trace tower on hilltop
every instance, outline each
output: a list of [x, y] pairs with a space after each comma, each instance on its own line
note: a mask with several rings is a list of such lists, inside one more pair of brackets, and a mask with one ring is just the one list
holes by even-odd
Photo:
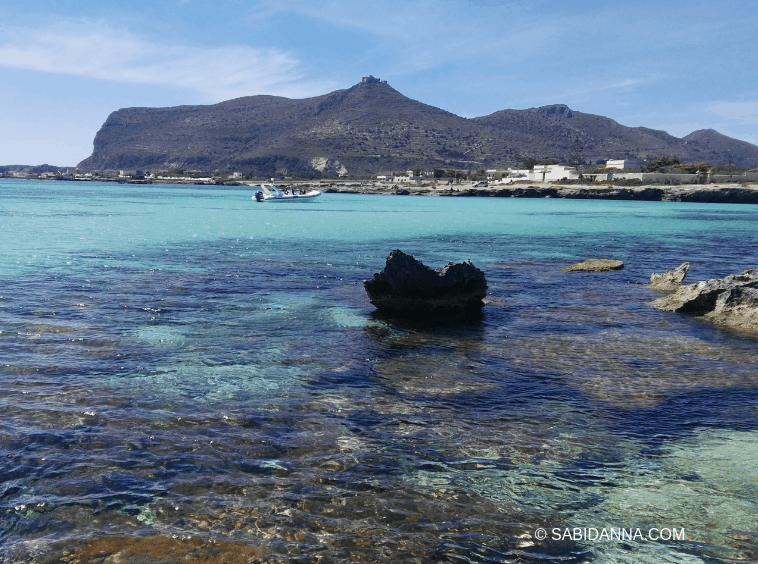
[[381, 80], [378, 78], [376, 78], [371, 75], [363, 77], [361, 83], [366, 84], [387, 84], [387, 80]]

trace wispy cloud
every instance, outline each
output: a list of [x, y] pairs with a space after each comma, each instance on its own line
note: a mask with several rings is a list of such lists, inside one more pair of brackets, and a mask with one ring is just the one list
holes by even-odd
[[211, 102], [247, 95], [262, 93], [298, 97], [323, 93], [333, 85], [326, 83], [317, 84], [304, 82], [299, 60], [289, 53], [274, 49], [255, 48], [247, 46], [229, 46], [204, 49], [185, 45], [165, 45], [144, 39], [126, 30], [113, 28], [100, 21], [80, 20], [66, 25], [37, 29], [4, 27], [0, 36], [0, 66], [10, 68], [71, 75], [101, 80], [134, 84], [150, 84], [197, 91]]
[[[691, 76], [693, 66], [700, 69], [705, 46], [713, 45], [714, 60], [721, 58], [717, 47], [723, 40], [727, 24], [714, 16], [728, 10], [728, 0], [719, 0], [686, 8], [680, 3], [656, 5], [655, 16], [651, 18], [649, 4], [642, 2], [573, 4], [554, 0], [382, 0], [374, 2], [356, 2], [352, 0], [238, 0], [252, 7], [253, 16], [294, 13], [369, 37], [383, 57], [382, 76], [408, 75], [457, 63], [488, 72], [492, 78], [506, 73], [522, 80], [539, 72], [564, 80], [562, 74], [571, 73], [603, 77], [604, 81], [621, 82], [629, 73], [644, 75], [649, 68], [667, 76], [669, 81]], [[635, 89], [637, 84], [621, 85]], [[677, 26], [669, 25], [674, 18]]]
[[758, 102], [721, 102], [705, 108], [708, 112], [733, 120], [746, 125], [758, 125]]
[[[277, 14], [293, 13], [340, 28], [356, 32], [371, 40], [384, 59], [384, 68], [376, 72], [409, 75], [460, 61], [478, 62], [518, 56], [523, 57], [542, 50], [561, 26], [554, 18], [528, 19], [532, 10], [527, 3], [495, 1], [486, 2], [489, 7], [473, 6], [462, 0], [418, 0], [367, 2], [356, 2], [352, 0], [250, 0], [255, 20]], [[482, 19], [482, 8], [490, 19]]]
[[641, 86], [653, 83], [664, 79], [664, 76], [656, 74], [652, 74], [642, 77], [628, 78], [617, 80], [612, 80], [606, 81], [595, 78], [584, 81], [581, 87], [557, 93], [556, 99], [565, 100], [569, 102], [580, 101], [584, 100], [588, 94], [594, 94], [609, 91], [628, 91], [633, 90]]

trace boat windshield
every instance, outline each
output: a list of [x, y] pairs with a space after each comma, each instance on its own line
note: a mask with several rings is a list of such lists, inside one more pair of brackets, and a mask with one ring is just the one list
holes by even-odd
[[274, 185], [265, 184], [261, 185], [261, 189], [265, 194], [276, 197], [282, 197], [283, 195], [281, 191]]

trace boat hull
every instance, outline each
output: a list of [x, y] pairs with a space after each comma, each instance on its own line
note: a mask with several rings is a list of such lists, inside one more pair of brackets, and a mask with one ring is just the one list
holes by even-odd
[[307, 195], [296, 195], [294, 196], [286, 195], [282, 197], [273, 197], [263, 198], [262, 202], [293, 202], [312, 201], [316, 198], [322, 194], [320, 193], [317, 194]]

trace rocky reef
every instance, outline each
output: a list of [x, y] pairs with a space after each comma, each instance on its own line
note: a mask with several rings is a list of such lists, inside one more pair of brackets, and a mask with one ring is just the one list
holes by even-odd
[[720, 279], [712, 279], [681, 287], [676, 292], [653, 301], [653, 306], [660, 310], [685, 313], [701, 316], [715, 323], [746, 331], [758, 331], [758, 267]]
[[463, 319], [480, 312], [487, 289], [487, 284], [484, 273], [469, 261], [460, 263], [450, 263], [439, 269], [433, 269], [400, 250], [396, 249], [390, 252], [387, 258], [385, 267], [380, 273], [375, 273], [373, 279], [364, 281], [364, 285], [370, 301], [379, 311], [393, 316], [423, 320], [452, 320]]
[[560, 269], [562, 271], [581, 271], [602, 272], [622, 269], [624, 265], [623, 261], [608, 259], [589, 259], [579, 263]]

